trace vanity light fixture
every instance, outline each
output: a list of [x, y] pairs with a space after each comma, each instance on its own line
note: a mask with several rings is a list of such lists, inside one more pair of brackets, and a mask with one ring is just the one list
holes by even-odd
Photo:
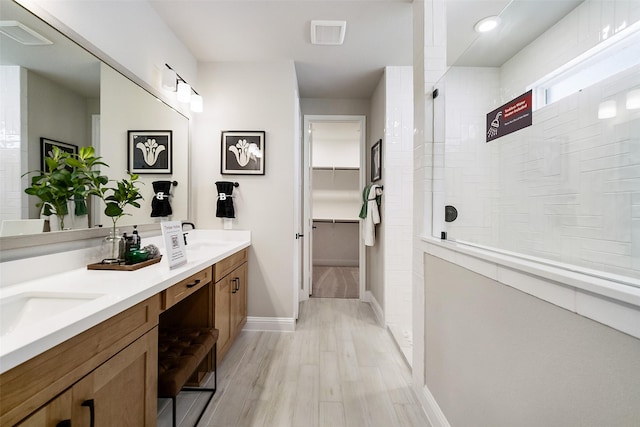
[[617, 115], [616, 100], [609, 100], [600, 103], [598, 107], [598, 119], [607, 119], [615, 117]]
[[474, 30], [479, 33], [485, 33], [493, 30], [499, 25], [501, 21], [499, 16], [489, 16], [484, 18], [477, 22], [474, 26]]
[[193, 94], [190, 99], [190, 107], [191, 111], [196, 112], [202, 112], [203, 110], [203, 97], [197, 94]]
[[191, 94], [191, 86], [185, 82], [181, 81], [177, 83], [177, 100], [180, 102], [185, 103], [190, 102]]
[[169, 91], [176, 91], [177, 87], [177, 75], [175, 71], [167, 66], [162, 72], [162, 88]]
[[163, 89], [177, 92], [177, 100], [182, 103], [190, 103], [190, 109], [194, 112], [203, 112], [203, 98], [178, 74], [167, 64], [165, 64], [166, 69], [163, 69], [162, 76], [162, 85]]
[[626, 98], [626, 107], [629, 111], [630, 110], [640, 109], [640, 89], [636, 89], [627, 93]]

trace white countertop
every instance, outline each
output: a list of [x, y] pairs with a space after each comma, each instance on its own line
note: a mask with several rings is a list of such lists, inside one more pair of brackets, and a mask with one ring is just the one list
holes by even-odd
[[[88, 295], [96, 298], [54, 315], [44, 316], [36, 322], [15, 329], [0, 338], [0, 374], [48, 350], [164, 290], [176, 283], [250, 245], [251, 241], [250, 231], [236, 230], [205, 230], [197, 229], [188, 231], [187, 263], [170, 270], [165, 255], [159, 263], [133, 271], [89, 270], [84, 267], [0, 288], [0, 301], [25, 292], [44, 293], [48, 292], [65, 293], [72, 295]], [[165, 254], [161, 236], [143, 239], [143, 245], [154, 244]], [[46, 268], [47, 255], [29, 263], [30, 268]], [[24, 260], [16, 261], [26, 265]]]

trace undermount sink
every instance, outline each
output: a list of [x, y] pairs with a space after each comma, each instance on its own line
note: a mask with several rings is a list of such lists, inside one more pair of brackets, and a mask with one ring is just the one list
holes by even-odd
[[31, 291], [5, 297], [0, 300], [0, 338], [22, 328], [32, 325], [96, 299], [104, 295], [102, 294], [90, 294], [67, 292], [61, 292]]

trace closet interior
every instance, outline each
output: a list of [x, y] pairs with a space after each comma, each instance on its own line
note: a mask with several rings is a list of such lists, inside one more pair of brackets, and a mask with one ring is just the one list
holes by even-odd
[[360, 171], [360, 156], [361, 126], [360, 122], [313, 122], [312, 127], [312, 198], [313, 230], [312, 260], [313, 270], [313, 297], [359, 298], [359, 214], [361, 206]]

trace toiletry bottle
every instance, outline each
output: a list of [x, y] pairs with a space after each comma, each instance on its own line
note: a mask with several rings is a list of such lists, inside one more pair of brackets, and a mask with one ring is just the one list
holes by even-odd
[[132, 246], [136, 249], [140, 249], [141, 247], [141, 238], [137, 230], [137, 225], [132, 226], [134, 227], [132, 239]]

